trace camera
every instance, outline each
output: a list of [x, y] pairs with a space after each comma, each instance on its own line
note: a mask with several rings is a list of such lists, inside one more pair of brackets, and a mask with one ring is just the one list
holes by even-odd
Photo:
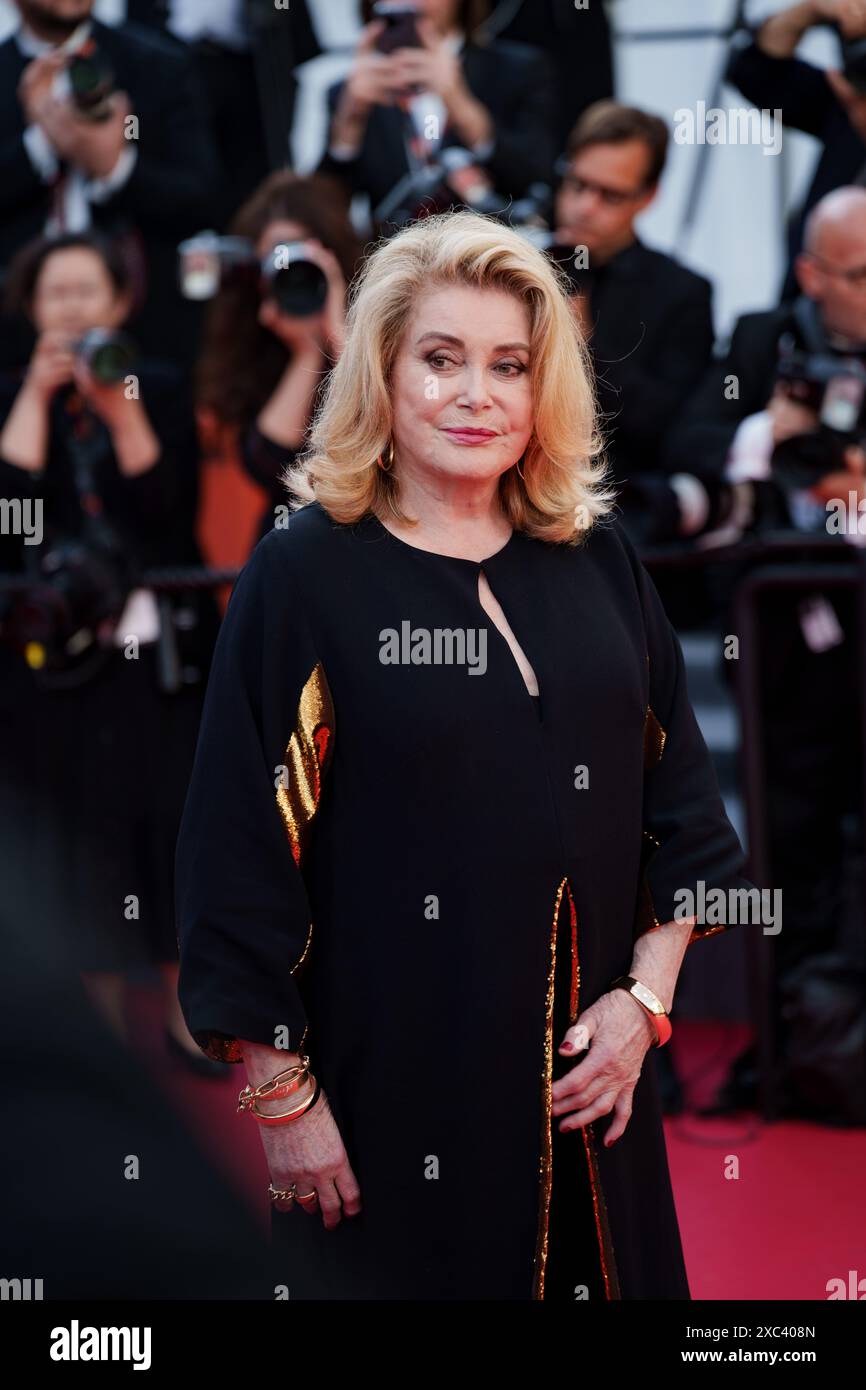
[[61, 671], [77, 665], [112, 636], [133, 583], [128, 555], [119, 537], [103, 522], [97, 535], [92, 534], [86, 539], [65, 537], [46, 547], [39, 556], [37, 566], [7, 599], [2, 622], [3, 639], [22, 654], [33, 670]]
[[181, 293], [190, 300], [206, 300], [212, 298], [221, 288], [245, 284], [257, 289], [263, 298], [273, 299], [282, 313], [297, 318], [309, 317], [323, 311], [328, 295], [328, 280], [320, 265], [309, 257], [304, 240], [277, 244], [260, 259], [253, 243], [245, 238], [220, 236], [210, 230], [182, 242], [179, 247], [179, 274]]
[[421, 41], [417, 30], [418, 8], [404, 0], [379, 0], [373, 7], [373, 19], [384, 22], [385, 27], [376, 41], [376, 50], [384, 54], [389, 54], [400, 48], [421, 47]]
[[86, 333], [74, 344], [73, 351], [78, 360], [86, 366], [94, 380], [103, 385], [115, 384], [125, 379], [134, 369], [137, 359], [137, 353], [134, 343], [127, 335], [114, 330], [95, 328]]
[[842, 67], [843, 75], [849, 83], [856, 88], [858, 92], [866, 94], [866, 35], [853, 39], [846, 39], [840, 34], [842, 53]]
[[777, 369], [777, 382], [784, 394], [815, 412], [819, 422], [817, 431], [797, 435], [777, 445], [772, 459], [774, 473], [783, 487], [793, 490], [812, 488], [824, 475], [845, 469], [845, 451], [849, 446], [862, 442], [866, 436], [866, 368], [858, 358], [793, 350], [782, 352]]
[[105, 121], [111, 114], [111, 97], [115, 89], [115, 75], [110, 63], [104, 52], [90, 39], [71, 56], [66, 68], [69, 98], [81, 118], [95, 122]]

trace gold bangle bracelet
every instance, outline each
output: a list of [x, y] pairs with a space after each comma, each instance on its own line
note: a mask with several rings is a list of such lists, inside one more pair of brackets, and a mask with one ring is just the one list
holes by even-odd
[[283, 1123], [287, 1123], [301, 1115], [313, 1105], [319, 1094], [320, 1089], [314, 1078], [311, 1074], [310, 1080], [313, 1085], [311, 1096], [305, 1098], [303, 1102], [290, 1110], [269, 1115], [265, 1115], [258, 1111], [254, 1103], [250, 1108], [250, 1112], [258, 1123], [266, 1125], [277, 1125]]
[[298, 1090], [309, 1074], [310, 1059], [304, 1055], [300, 1063], [277, 1074], [272, 1078], [256, 1087], [249, 1084], [240, 1092], [238, 1099], [238, 1111], [248, 1110], [258, 1100], [266, 1099], [271, 1100], [282, 1099]]

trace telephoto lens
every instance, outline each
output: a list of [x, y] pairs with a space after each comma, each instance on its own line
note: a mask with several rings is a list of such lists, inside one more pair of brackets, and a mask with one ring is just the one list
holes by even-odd
[[90, 330], [75, 344], [74, 351], [77, 358], [86, 366], [94, 380], [105, 385], [115, 384], [123, 380], [135, 367], [137, 356], [135, 345], [127, 335], [113, 330], [95, 328]]
[[842, 45], [843, 67], [843, 75], [860, 94], [866, 94], [866, 36], [855, 39], [843, 40]]
[[79, 116], [90, 121], [104, 121], [111, 113], [110, 99], [115, 88], [114, 72], [107, 57], [92, 40], [71, 56], [66, 70], [71, 100]]
[[262, 258], [261, 267], [264, 295], [274, 299], [282, 313], [295, 317], [308, 317], [321, 312], [327, 299], [328, 283], [324, 272], [318, 264], [309, 258], [304, 241], [277, 244]]

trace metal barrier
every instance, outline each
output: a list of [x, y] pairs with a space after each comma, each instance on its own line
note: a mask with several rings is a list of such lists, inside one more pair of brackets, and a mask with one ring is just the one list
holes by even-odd
[[[769, 593], [856, 590], [858, 597], [858, 622], [861, 725], [864, 729], [861, 783], [866, 807], [866, 577], [866, 555], [859, 547], [844, 564], [761, 565], [745, 577], [736, 589], [734, 609], [735, 627], [740, 640], [740, 657], [737, 668], [737, 691], [742, 737], [741, 777], [748, 832], [749, 876], [758, 887], [770, 887], [772, 868], [769, 855], [764, 727], [762, 717], [762, 673], [759, 608], [760, 600]], [[750, 989], [756, 1032], [760, 1109], [767, 1120], [778, 1114], [777, 1053], [774, 1014], [775, 942], [761, 931], [749, 937]]]

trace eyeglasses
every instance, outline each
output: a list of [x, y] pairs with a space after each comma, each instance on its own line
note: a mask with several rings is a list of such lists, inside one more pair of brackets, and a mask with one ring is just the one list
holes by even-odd
[[634, 190], [618, 190], [607, 187], [594, 181], [583, 178], [571, 173], [566, 173], [562, 179], [562, 187], [576, 194], [588, 191], [594, 192], [603, 202], [610, 206], [620, 206], [641, 196], [646, 192], [646, 185]]
[[866, 291], [866, 265], [846, 269], [838, 266], [815, 253], [809, 252], [808, 255], [815, 261], [820, 264], [825, 271], [845, 280], [852, 288], [858, 291]]

